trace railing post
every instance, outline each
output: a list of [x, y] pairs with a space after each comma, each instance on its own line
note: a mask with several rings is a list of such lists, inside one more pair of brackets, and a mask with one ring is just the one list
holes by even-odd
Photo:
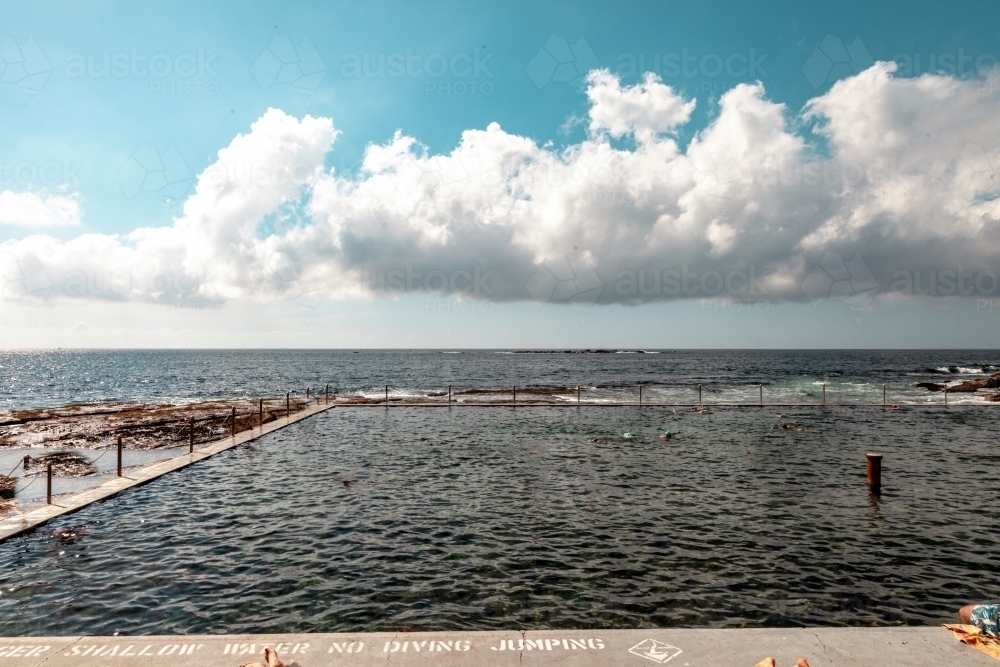
[[703, 404], [702, 399], [702, 386], [699, 382], [698, 387], [698, 405], [700, 408]]
[[448, 386], [448, 403], [449, 407], [450, 407], [452, 400], [452, 386], [450, 383]]
[[49, 460], [47, 468], [47, 504], [52, 505], [52, 464]]
[[263, 398], [259, 399], [259, 426], [262, 430], [263, 425]]
[[117, 476], [122, 478], [122, 456], [123, 448], [122, 437], [120, 434], [117, 439]]
[[944, 402], [946, 408], [948, 405], [948, 389], [949, 388], [945, 387], [944, 392]]
[[329, 384], [326, 384], [325, 389], [325, 404], [329, 404]]
[[762, 408], [763, 404], [762, 385], [762, 383], [759, 383], [759, 404]]
[[826, 385], [824, 382], [822, 385], [822, 405], [826, 406]]
[[641, 385], [639, 385], [639, 404], [641, 407], [642, 403], [642, 394], [643, 386]]
[[192, 416], [189, 423], [189, 453], [193, 453], [194, 449], [195, 433], [194, 434], [195, 421]]
[[290, 392], [286, 392], [286, 421], [290, 416]]
[[883, 455], [874, 453], [866, 453], [867, 465], [867, 484], [871, 492], [875, 495], [880, 495], [881, 483], [881, 464]]
[[577, 386], [578, 402], [578, 407], [581, 403], [581, 386], [579, 385]]
[[512, 385], [512, 397], [513, 397], [512, 401], [515, 406], [516, 404], [516, 385]]
[[235, 405], [232, 409], [231, 420], [232, 418], [231, 425], [231, 437], [235, 438], [236, 432], [236, 410]]
[[887, 403], [886, 396], [886, 384], [883, 384], [883, 407], [885, 407]]

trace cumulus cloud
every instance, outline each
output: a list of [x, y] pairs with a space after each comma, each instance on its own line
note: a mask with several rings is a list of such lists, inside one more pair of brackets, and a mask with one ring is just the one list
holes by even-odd
[[78, 199], [72, 196], [40, 193], [30, 191], [18, 192], [5, 190], [0, 192], [0, 225], [37, 229], [79, 225], [81, 213]]
[[662, 84], [656, 74], [647, 73], [642, 84], [622, 87], [618, 78], [605, 70], [595, 70], [587, 76], [587, 96], [591, 104], [588, 114], [590, 120], [589, 129], [595, 134], [605, 131], [615, 138], [630, 134], [640, 141], [653, 141], [657, 135], [668, 132], [688, 121], [695, 106], [695, 100], [686, 101], [674, 92], [672, 87]]
[[762, 84], [740, 84], [722, 96], [715, 117], [682, 149], [675, 133], [689, 121], [694, 105], [652, 75], [629, 87], [604, 70], [588, 75], [588, 137], [561, 149], [504, 131], [498, 124], [465, 131], [452, 151], [436, 155], [402, 132], [368, 148], [359, 174], [348, 178], [322, 167], [337, 134], [330, 119], [305, 117], [301, 121], [273, 108], [217, 155], [170, 228], [139, 228], [124, 236], [84, 235], [64, 243], [40, 234], [0, 244], [0, 269], [8, 281], [51, 285], [47, 291], [17, 289], [4, 296], [138, 300], [294, 300], [308, 307], [324, 299], [393, 296], [407, 292], [455, 294], [468, 298], [586, 303], [629, 303], [715, 296], [777, 300], [815, 300], [815, 270], [821, 261], [829, 293], [845, 290], [839, 266], [863, 276], [853, 290], [890, 289], [897, 274], [993, 272], [1000, 253], [1000, 191], [996, 171], [1000, 157], [1000, 102], [997, 84], [935, 75], [899, 79], [892, 63], [881, 63], [840, 82], [796, 113], [769, 99]]

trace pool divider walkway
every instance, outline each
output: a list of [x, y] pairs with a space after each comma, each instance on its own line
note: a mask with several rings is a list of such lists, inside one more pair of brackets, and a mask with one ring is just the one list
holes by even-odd
[[53, 497], [53, 503], [34, 507], [22, 512], [15, 512], [0, 521], [0, 542], [31, 531], [57, 517], [75, 512], [93, 503], [114, 497], [128, 489], [145, 484], [171, 472], [181, 469], [219, 453], [241, 445], [335, 407], [333, 403], [327, 405], [320, 403], [258, 427], [197, 447], [193, 453], [184, 454], [136, 469], [126, 469], [121, 477], [114, 477], [94, 487], [76, 493]]
[[793, 667], [798, 657], [805, 657], [811, 667], [948, 667], [997, 665], [994, 659], [958, 642], [950, 631], [939, 627], [590, 630], [500, 631], [253, 635], [206, 635], [0, 638], [0, 664], [95, 667], [111, 665], [235, 667], [247, 662], [262, 662], [264, 646], [275, 648], [284, 664], [301, 667], [337, 666], [370, 667], [390, 664], [405, 667], [620, 667], [752, 667], [767, 656], [775, 657], [778, 667]]

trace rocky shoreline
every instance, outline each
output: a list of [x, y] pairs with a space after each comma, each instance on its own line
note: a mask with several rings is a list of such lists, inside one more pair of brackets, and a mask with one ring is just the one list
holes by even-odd
[[[972, 393], [977, 392], [982, 389], [1000, 389], [1000, 370], [989, 377], [963, 381], [958, 384], [950, 386], [944, 383], [924, 382], [915, 383], [916, 387], [926, 389], [931, 392], [964, 393]], [[984, 400], [990, 402], [1000, 402], [1000, 392], [983, 395]]]
[[[236, 431], [240, 432], [258, 425], [260, 421], [258, 400], [230, 400], [226, 401], [210, 401], [181, 405], [163, 404], [99, 403], [77, 404], [60, 407], [10, 411], [0, 411], [0, 448], [50, 447], [64, 449], [103, 449], [116, 445], [120, 435], [124, 449], [145, 450], [175, 447], [189, 444], [193, 427], [195, 442], [216, 440], [232, 431], [232, 409], [236, 408]], [[264, 400], [263, 422], [267, 423], [285, 415], [286, 402], [283, 396]], [[288, 406], [293, 413], [307, 406], [304, 400], [292, 398]]]

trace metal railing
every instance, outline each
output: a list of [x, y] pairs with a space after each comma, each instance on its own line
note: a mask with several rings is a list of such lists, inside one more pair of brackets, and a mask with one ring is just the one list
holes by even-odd
[[[574, 406], [607, 407], [639, 406], [648, 407], [803, 407], [883, 407], [888, 408], [911, 407], [949, 407], [949, 392], [947, 388], [941, 391], [943, 402], [890, 399], [888, 384], [882, 384], [881, 401], [851, 400], [827, 401], [827, 383], [820, 384], [818, 401], [765, 400], [765, 384], [757, 382], [757, 401], [704, 401], [704, 386], [700, 383], [692, 387], [671, 387], [674, 393], [689, 391], [693, 400], [649, 400], [648, 387], [642, 384], [634, 385], [634, 390], [619, 388], [590, 390], [601, 392], [601, 397], [586, 401], [584, 394], [587, 390], [582, 386], [556, 388], [548, 387], [521, 387], [522, 399], [518, 400], [518, 387], [484, 389], [468, 388], [455, 393], [451, 384], [447, 385], [446, 391], [432, 393], [419, 397], [390, 397], [391, 384], [385, 384], [378, 399], [359, 394], [334, 396], [334, 402], [340, 407], [453, 407], [570, 407]], [[559, 400], [524, 399], [525, 395], [538, 395], [539, 391], [551, 397], [560, 396]], [[972, 403], [962, 403], [950, 405], [1000, 405], [1000, 401], [981, 401]], [[481, 400], [456, 400], [456, 396], [461, 394], [481, 396]], [[610, 395], [615, 391], [620, 392], [616, 398]], [[781, 391], [778, 396], [789, 394]]]

